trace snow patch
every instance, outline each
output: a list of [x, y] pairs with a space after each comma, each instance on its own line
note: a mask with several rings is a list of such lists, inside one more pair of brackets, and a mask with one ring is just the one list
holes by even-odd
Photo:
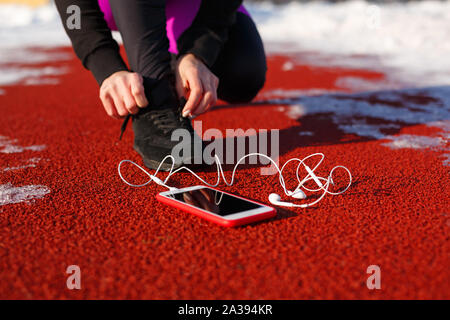
[[[64, 31], [54, 4], [52, 3], [44, 6], [32, 7], [24, 5], [10, 4], [0, 4], [0, 85], [2, 86], [15, 84], [23, 80], [27, 79], [25, 84], [49, 84], [48, 75], [59, 75], [67, 71], [62, 68], [54, 68], [50, 67], [32, 66], [40, 63], [60, 61], [69, 59], [71, 55], [64, 53], [47, 52], [43, 49], [61, 46], [69, 46], [70, 42]], [[50, 84], [55, 84], [56, 79], [52, 79]]]
[[285, 71], [289, 71], [293, 70], [295, 65], [294, 64], [293, 62], [289, 61], [285, 62], [282, 66], [282, 70]]
[[265, 99], [269, 98], [271, 102], [275, 103], [278, 101], [282, 103], [287, 99], [293, 99], [297, 98], [301, 96], [312, 96], [316, 95], [327, 94], [335, 92], [338, 93], [339, 91], [326, 90], [322, 89], [286, 89], [278, 88], [274, 89], [260, 93], [258, 96], [259, 99]]
[[10, 182], [6, 184], [0, 185], [0, 205], [4, 205], [25, 202], [32, 201], [30, 200], [43, 198], [47, 194], [52, 191], [46, 186], [40, 185], [32, 185], [17, 187], [13, 186]]
[[291, 119], [297, 120], [298, 119], [307, 114], [307, 110], [301, 105], [288, 105], [285, 110], [287, 116]]
[[[450, 86], [428, 88], [378, 91], [349, 94], [326, 94], [314, 96], [301, 96], [283, 99], [277, 98], [266, 102], [281, 104], [277, 111], [285, 113], [290, 119], [298, 119], [302, 117], [314, 115], [327, 115], [336, 127], [345, 133], [380, 140], [391, 140], [381, 145], [396, 149], [404, 148], [421, 149], [434, 149], [447, 152], [450, 150], [447, 146], [450, 138]], [[402, 127], [423, 124], [441, 129], [440, 131], [427, 136], [423, 136], [407, 134], [393, 135], [392, 132], [400, 131]], [[443, 161], [446, 166], [450, 163], [450, 157], [446, 155], [447, 159]], [[273, 94], [278, 97], [280, 92], [276, 89]], [[292, 95], [285, 92], [285, 96], [295, 96], [296, 90]], [[270, 97], [270, 91], [264, 94]]]
[[441, 129], [445, 132], [450, 132], [450, 121], [448, 120], [443, 120], [441, 121], [436, 121], [428, 123], [427, 125], [432, 127], [436, 127]]
[[383, 143], [382, 145], [389, 147], [393, 149], [401, 149], [405, 148], [416, 149], [428, 149], [443, 146], [446, 142], [440, 137], [433, 137], [413, 135], [404, 134], [402, 135], [385, 137], [392, 142]]
[[385, 138], [391, 141], [382, 144], [382, 145], [395, 149], [411, 148], [412, 149], [433, 149], [447, 152], [442, 155], [445, 158], [442, 163], [446, 166], [450, 165], [450, 148], [448, 144], [450, 137], [450, 121], [448, 120], [446, 121], [437, 121], [426, 124], [429, 126], [436, 127], [442, 129], [442, 131], [437, 133], [432, 136], [428, 136], [410, 135], [406, 134], [395, 136], [388, 136]]
[[443, 164], [446, 166], [450, 166], [450, 153], [445, 153], [447, 154], [443, 154], [443, 157], [445, 157], [445, 161], [444, 159]]
[[[447, 38], [450, 33], [450, 1], [417, 1], [394, 3], [372, 3], [358, 0], [333, 3], [313, 1], [304, 3], [294, 2], [279, 6], [270, 3], [256, 4], [246, 4], [256, 23], [269, 52], [316, 52], [326, 55], [322, 62], [327, 65], [335, 64], [373, 69], [381, 65], [383, 70], [390, 69], [398, 80], [407, 84], [434, 85], [450, 82], [450, 43]], [[312, 53], [311, 58], [316, 61], [321, 58]]]
[[[270, 103], [282, 104], [277, 110], [286, 114], [288, 118], [295, 119], [312, 115], [325, 115], [330, 118], [337, 128], [346, 133], [379, 140], [387, 139], [391, 141], [381, 145], [395, 149], [405, 148], [420, 149], [434, 149], [449, 152], [447, 145], [450, 138], [450, 86], [384, 91], [373, 91], [350, 94], [335, 93], [312, 96], [307, 95], [294, 97], [298, 92], [294, 89], [291, 95], [287, 90], [282, 93], [289, 98], [284, 99], [278, 98], [266, 101]], [[422, 124], [442, 129], [441, 131], [429, 136], [407, 135], [392, 135], [392, 131], [400, 131], [403, 126]], [[272, 92], [274, 96], [279, 97], [281, 91], [275, 90], [264, 93], [269, 98]], [[448, 155], [443, 165], [448, 165], [450, 161]]]
[[[385, 133], [387, 129], [395, 129], [407, 125], [426, 124], [432, 126], [438, 126], [445, 129], [443, 135], [448, 131], [447, 124], [450, 119], [450, 86], [428, 88], [378, 91], [349, 94], [325, 94], [314, 96], [300, 96], [285, 99], [275, 98], [266, 102], [286, 105], [278, 110], [285, 113], [289, 118], [296, 119], [308, 115], [328, 114], [335, 125], [344, 132], [376, 139], [383, 139], [390, 135]], [[279, 90], [265, 92], [266, 97], [273, 92], [276, 97], [280, 94]], [[291, 96], [296, 96], [296, 89]]]
[[20, 146], [16, 144], [18, 140], [16, 139], [8, 139], [10, 138], [4, 136], [0, 136], [0, 153], [8, 153], [6, 154], [15, 153], [20, 153], [24, 151], [41, 151], [45, 149], [47, 147], [44, 145]]
[[371, 80], [355, 77], [347, 76], [338, 78], [336, 82], [335, 81], [335, 86], [344, 89], [349, 90], [353, 92], [374, 91], [390, 89], [397, 89], [401, 88], [401, 84], [393, 80], [389, 79], [389, 75], [387, 75], [385, 79], [381, 80]]
[[28, 79], [24, 80], [24, 84], [28, 86], [41, 85], [55, 85], [59, 83], [59, 80], [55, 78], [30, 78], [32, 79]]
[[26, 160], [24, 164], [22, 165], [11, 167], [7, 167], [2, 170], [4, 171], [11, 171], [23, 169], [32, 167], [36, 167], [36, 164], [40, 162], [42, 160], [39, 158], [33, 158]]
[[39, 64], [44, 63], [50, 61], [58, 61], [67, 60], [71, 59], [71, 55], [67, 53], [63, 52], [56, 52], [52, 51], [45, 47], [39, 46], [39, 48], [33, 47], [27, 47], [25, 43], [23, 46], [17, 48], [13, 47], [5, 47], [4, 44], [1, 44], [0, 51], [0, 62], [2, 65], [21, 64]]
[[[44, 67], [42, 68], [21, 68], [17, 67], [11, 68], [12, 67], [0, 68], [0, 85], [10, 85], [18, 83], [25, 79], [25, 84], [34, 84], [42, 81], [41, 77], [53, 76], [62, 74], [66, 71], [65, 68]], [[53, 79], [56, 81], [58, 79]]]
[[3, 32], [0, 33], [0, 42], [3, 47], [14, 48], [31, 46], [40, 47], [61, 46], [70, 45], [70, 42], [63, 29], [62, 24], [55, 6], [52, 2], [50, 4], [36, 7], [32, 7], [24, 5], [10, 4], [4, 4], [0, 5], [0, 28]]

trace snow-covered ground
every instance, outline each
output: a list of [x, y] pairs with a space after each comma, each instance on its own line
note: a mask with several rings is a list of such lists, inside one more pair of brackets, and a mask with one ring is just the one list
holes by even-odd
[[[272, 102], [283, 106], [278, 109], [292, 119], [298, 119], [302, 117], [328, 114], [336, 127], [346, 133], [378, 140], [387, 140], [383, 145], [395, 149], [405, 148], [418, 149], [431, 149], [445, 152], [444, 164], [449, 166], [450, 150], [448, 143], [450, 136], [450, 86], [439, 86], [441, 87], [416, 88], [397, 90], [386, 90], [363, 92], [351, 94], [331, 93], [322, 93], [318, 95], [295, 95], [295, 92], [291, 97], [274, 99]], [[402, 127], [415, 125], [416, 124], [423, 124], [440, 129], [433, 134], [426, 136], [408, 134], [390, 135], [391, 130], [401, 130]], [[417, 102], [407, 97], [426, 97], [428, 102]], [[287, 92], [274, 91], [274, 96], [283, 97]], [[308, 131], [307, 135], [315, 134]]]
[[26, 202], [30, 203], [36, 199], [43, 198], [46, 194], [50, 193], [50, 189], [48, 187], [41, 185], [34, 185], [22, 186], [18, 187], [14, 186], [10, 183], [6, 183], [8, 184], [0, 185], [0, 206], [15, 203]]
[[[43, 67], [32, 66], [43, 62], [69, 59], [71, 56], [58, 53], [52, 53], [37, 51], [35, 47], [44, 48], [48, 48], [71, 45], [65, 34], [53, 3], [48, 5], [35, 8], [23, 5], [9, 4], [2, 4], [0, 7], [0, 86], [3, 86], [23, 82], [27, 84], [53, 83], [57, 80], [50, 77], [63, 73], [65, 70], [61, 68]], [[17, 65], [26, 63], [26, 67], [21, 67]]]
[[[280, 108], [290, 117], [297, 118], [307, 115], [331, 113], [334, 124], [344, 132], [374, 139], [387, 140], [383, 145], [394, 149], [403, 148], [440, 150], [444, 152], [443, 164], [448, 166], [450, 157], [448, 143], [450, 128], [450, 1], [427, 1], [420, 2], [373, 4], [362, 1], [350, 1], [336, 4], [316, 2], [306, 3], [291, 3], [282, 7], [267, 3], [248, 6], [266, 45], [266, 50], [273, 53], [302, 53], [301, 60], [316, 65], [334, 65], [379, 70], [386, 74], [386, 80], [373, 82], [358, 78], [340, 78], [336, 84], [340, 87], [346, 87], [360, 93], [343, 95], [322, 92], [309, 94], [299, 94], [297, 90], [283, 90], [283, 88], [265, 93], [265, 97], [284, 97], [286, 106]], [[442, 130], [431, 136], [405, 134], [393, 135], [387, 133], [393, 129], [400, 129], [402, 125], [409, 125], [423, 123]], [[436, 102], [423, 104], [404, 101], [403, 97], [409, 95], [423, 95], [433, 98]], [[378, 103], [368, 103], [369, 97], [378, 97]], [[404, 108], [394, 107], [396, 102]]]
[[[0, 184], [0, 206], [10, 204], [23, 202], [30, 203], [36, 199], [42, 198], [52, 191], [47, 186], [41, 185], [35, 185], [15, 186], [9, 182], [5, 184]], [[11, 139], [8, 137], [0, 135], [0, 153], [7, 154], [13, 154], [25, 152], [34, 155], [39, 152], [44, 150], [47, 147], [44, 145], [37, 145], [23, 146], [19, 145], [17, 139]], [[0, 172], [6, 173], [5, 172], [35, 168], [36, 166], [42, 159], [38, 157], [32, 157], [26, 160], [19, 160], [12, 157], [10, 161], [15, 163], [15, 165], [10, 167], [0, 168]]]
[[269, 52], [283, 52], [314, 51], [313, 63], [338, 64], [368, 68], [382, 68], [389, 70], [389, 74], [401, 82], [414, 85], [437, 85], [450, 84], [450, 13], [450, 1], [428, 1], [380, 4], [375, 5], [362, 1], [351, 1], [334, 4], [318, 2], [304, 3], [292, 3], [279, 7], [269, 3], [258, 5], [251, 5], [250, 7]]

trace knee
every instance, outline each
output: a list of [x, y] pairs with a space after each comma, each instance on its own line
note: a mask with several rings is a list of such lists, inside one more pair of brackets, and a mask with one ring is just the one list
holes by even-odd
[[259, 65], [255, 66], [247, 66], [244, 68], [237, 70], [227, 79], [220, 79], [218, 91], [219, 98], [230, 103], [246, 103], [252, 101], [265, 84], [267, 67]]

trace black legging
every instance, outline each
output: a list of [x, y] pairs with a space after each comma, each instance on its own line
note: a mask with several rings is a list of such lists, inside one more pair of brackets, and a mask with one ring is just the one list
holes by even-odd
[[231, 103], [246, 102], [252, 100], [264, 85], [267, 68], [264, 49], [262, 41], [255, 25], [250, 17], [237, 11], [236, 22], [229, 32], [229, 37], [223, 49], [211, 71], [219, 78], [218, 97], [221, 99]]
[[[219, 78], [218, 97], [223, 100], [232, 103], [247, 102], [253, 99], [264, 84], [267, 67], [264, 49], [260, 36], [252, 19], [243, 13], [237, 12], [236, 22], [229, 31], [229, 35], [222, 51], [211, 68], [212, 72]], [[169, 43], [166, 35], [165, 22], [165, 15], [158, 14], [156, 19], [150, 18], [148, 12], [154, 13], [159, 10], [164, 10], [163, 1], [160, 6], [137, 7], [134, 1], [110, 0], [110, 3], [114, 18], [123, 39], [131, 69], [141, 74], [146, 78], [159, 79], [171, 72], [170, 65], [171, 56], [168, 50]], [[149, 37], [153, 41], [148, 41]], [[155, 38], [160, 40], [155, 42]]]

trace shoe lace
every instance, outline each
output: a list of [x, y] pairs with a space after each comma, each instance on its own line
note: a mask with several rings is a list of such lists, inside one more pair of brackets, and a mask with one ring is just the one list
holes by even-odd
[[[153, 110], [150, 112], [145, 113], [140, 116], [147, 117], [155, 126], [161, 130], [166, 134], [171, 131], [177, 128], [184, 127], [188, 124], [189, 120], [178, 115], [175, 110], [162, 109], [160, 110]], [[130, 118], [133, 115], [127, 115], [124, 120], [122, 124], [119, 139], [120, 141], [125, 131]]]
[[144, 115], [147, 116], [153, 123], [156, 127], [160, 129], [166, 133], [171, 131], [174, 129], [178, 128], [180, 125], [180, 120], [178, 115], [172, 110], [156, 110], [148, 114]]
[[128, 122], [131, 117], [130, 113], [129, 115], [126, 116], [121, 126], [121, 130], [119, 138], [119, 140], [121, 140], [124, 133], [127, 127]]

